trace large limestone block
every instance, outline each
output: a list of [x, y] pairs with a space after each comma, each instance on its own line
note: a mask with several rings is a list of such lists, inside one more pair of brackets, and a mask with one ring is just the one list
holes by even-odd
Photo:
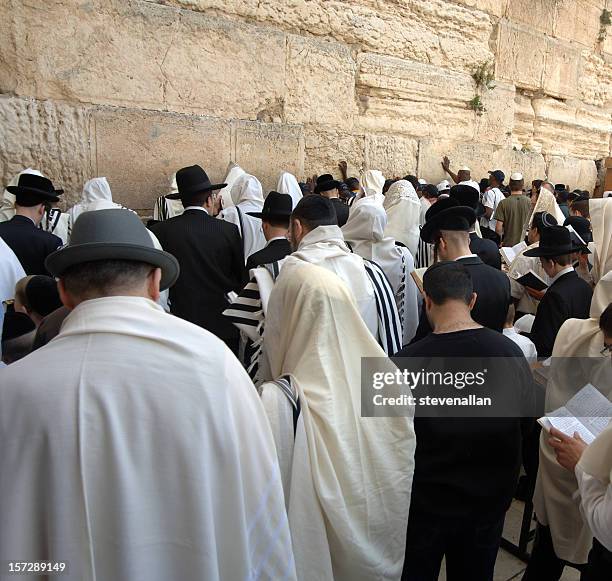
[[532, 103], [536, 117], [533, 139], [540, 144], [543, 152], [550, 155], [567, 155], [594, 159], [604, 157], [608, 154], [610, 134], [612, 130], [610, 113], [592, 108], [588, 108], [577, 102], [564, 102], [550, 98], [533, 98]]
[[597, 41], [599, 35], [600, 23], [600, 18], [603, 8], [603, 3], [598, 0], [560, 0], [555, 7], [555, 16], [552, 33], [555, 37], [566, 40], [577, 42], [587, 47], [592, 48]]
[[468, 7], [483, 11], [495, 17], [500, 18], [506, 14], [508, 3], [513, 0], [458, 0], [459, 3]]
[[340, 160], [345, 160], [348, 165], [348, 175], [358, 177], [365, 166], [365, 137], [341, 131], [311, 126], [305, 129], [305, 153], [304, 172], [305, 176], [319, 175], [325, 173], [330, 173], [339, 178], [338, 164]]
[[199, 164], [205, 169], [213, 183], [221, 183], [231, 156], [231, 122], [203, 117], [113, 108], [103, 108], [92, 113], [92, 121], [96, 162], [94, 175], [107, 176], [116, 201], [134, 209], [142, 210], [151, 209], [157, 196], [167, 193], [170, 176], [180, 168], [188, 165]]
[[465, 6], [443, 0], [413, 0], [406, 2], [391, 0], [270, 0], [255, 3], [251, 0], [176, 0], [178, 4], [192, 10], [207, 11], [212, 9], [226, 14], [277, 26], [297, 33], [322, 36], [350, 45], [357, 45], [366, 50], [456, 69], [469, 70], [476, 64], [493, 57], [488, 43], [493, 24], [490, 17], [483, 9], [498, 11], [493, 0], [469, 0], [462, 2]]
[[2, 97], [0, 103], [0, 176], [2, 187], [20, 171], [28, 167], [40, 170], [58, 186], [64, 189], [63, 204], [72, 205], [80, 196], [84, 182], [91, 177], [92, 167], [89, 144], [89, 111], [85, 108], [47, 101], [38, 101], [29, 99]]
[[515, 100], [515, 86], [496, 81], [494, 89], [482, 92], [481, 99], [486, 110], [481, 115], [475, 115], [475, 128], [474, 139], [479, 142], [496, 144], [508, 147], [511, 143], [514, 122]]
[[597, 168], [595, 162], [591, 160], [583, 160], [566, 157], [565, 158], [554, 156], [548, 158], [548, 179], [553, 183], [564, 183], [572, 190], [577, 188], [587, 190], [592, 192], [595, 186], [597, 179]]
[[359, 120], [360, 126], [367, 131], [385, 130], [393, 132], [399, 131], [420, 136], [447, 135], [449, 139], [465, 139], [474, 137], [475, 114], [466, 108], [474, 93], [474, 83], [470, 75], [450, 71], [437, 67], [370, 53], [359, 54], [359, 72], [357, 90], [361, 113]]
[[513, 131], [512, 136], [512, 145], [520, 150], [524, 148], [541, 150], [541, 145], [536, 143], [534, 139], [535, 112], [532, 103], [532, 97], [521, 92], [517, 92], [515, 98]]
[[203, 113], [225, 117], [257, 118], [259, 112], [279, 105], [283, 100], [285, 83], [285, 35], [277, 31], [139, 0], [96, 0], [85, 3], [62, 0], [48, 0], [43, 3], [25, 3], [13, 0], [14, 34], [18, 44], [20, 71], [16, 92], [41, 98], [54, 98], [93, 103]]
[[246, 171], [256, 176], [262, 183], [265, 193], [276, 188], [280, 171], [288, 171], [294, 174], [299, 179], [303, 173], [304, 161], [304, 141], [301, 127], [277, 124], [250, 122], [235, 122], [234, 126], [235, 154], [232, 158]]
[[2, 48], [0, 51], [0, 93], [13, 93], [17, 84], [17, 77], [18, 73], [17, 69], [19, 61], [17, 54], [15, 39], [14, 35], [12, 34], [14, 13], [11, 0], [0, 0], [0, 39], [2, 39]]
[[542, 85], [542, 77], [545, 69], [547, 49], [547, 38], [543, 35], [535, 35], [533, 29], [503, 20], [498, 24], [497, 35], [496, 78], [512, 83], [519, 87], [530, 89], [540, 89]]
[[470, 142], [450, 142], [443, 139], [422, 139], [419, 144], [417, 174], [419, 178], [424, 178], [430, 183], [437, 183], [444, 179], [451, 180], [441, 167], [441, 161], [444, 156], [448, 156], [451, 162], [451, 169], [456, 172], [459, 167], [467, 165], [471, 169], [472, 177], [477, 180], [488, 175], [489, 170], [498, 169], [492, 166], [497, 147], [493, 145]]
[[578, 85], [579, 69], [581, 58], [581, 54], [580, 50], [565, 42], [551, 38], [546, 38], [546, 59], [542, 81], [542, 87], [547, 94], [564, 98], [575, 97], [578, 93]]
[[447, 155], [451, 161], [451, 169], [456, 171], [459, 166], [466, 165], [470, 167], [472, 178], [478, 180], [484, 177], [488, 177], [488, 172], [500, 168], [507, 176], [516, 171], [522, 172], [527, 183], [534, 179], [542, 179], [546, 173], [546, 164], [543, 156], [535, 153], [524, 153], [507, 148], [499, 148], [493, 145], [471, 143], [448, 143], [443, 141], [421, 140], [419, 148], [418, 176], [422, 177], [432, 183], [436, 183], [444, 179], [449, 179], [442, 169], [440, 163], [443, 156]]
[[[543, 33], [535, 34], [533, 28], [501, 20], [498, 27], [497, 43], [496, 77], [513, 83], [518, 87], [534, 90], [542, 89], [548, 94], [565, 98], [576, 96], [578, 91], [578, 77], [581, 54], [580, 49], [570, 44], [547, 36]], [[527, 7], [523, 6], [530, 18]], [[550, 4], [548, 0], [541, 1]], [[522, 1], [516, 4], [523, 5]]]
[[555, 22], [556, 10], [555, 1], [547, 0], [510, 0], [507, 5], [506, 16], [510, 21], [527, 26], [536, 32], [544, 34], [552, 34]]
[[357, 109], [355, 98], [355, 84], [356, 64], [351, 50], [343, 44], [291, 35], [288, 39], [287, 52], [287, 94], [285, 102], [285, 121], [292, 123], [323, 123], [351, 130]]
[[418, 142], [416, 139], [393, 135], [383, 135], [367, 134], [365, 140], [365, 164], [367, 169], [377, 169], [382, 171], [384, 175], [390, 178], [395, 177], [402, 177], [408, 174], [412, 174], [416, 173], [418, 152]]
[[[586, 52], [583, 53], [579, 89], [579, 98], [586, 103], [592, 105], [599, 107], [609, 112], [612, 111], [612, 44], [609, 56], [606, 54], [602, 55]], [[608, 34], [608, 38], [612, 38], [612, 28]]]

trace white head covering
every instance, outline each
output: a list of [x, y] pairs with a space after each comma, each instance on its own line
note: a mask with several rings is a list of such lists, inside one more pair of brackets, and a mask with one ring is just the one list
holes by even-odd
[[541, 189], [539, 194], [533, 211], [529, 219], [528, 226], [530, 227], [532, 223], [534, 214], [538, 212], [545, 211], [553, 215], [557, 221], [559, 225], [564, 225], [565, 217], [557, 203], [554, 195], [546, 189]]
[[383, 174], [380, 170], [368, 170], [362, 175], [361, 183], [365, 196], [373, 196], [376, 200], [382, 204], [384, 197], [382, 193], [385, 182], [385, 178]]
[[[593, 259], [593, 270], [592, 272], [595, 283], [606, 273], [612, 270], [612, 198], [604, 198], [602, 199], [589, 199], [589, 211], [591, 219], [591, 226], [593, 234], [593, 244], [594, 248]], [[612, 301], [612, 294], [609, 299]]]
[[258, 179], [251, 175], [244, 173], [236, 179], [230, 190], [231, 198], [234, 205], [240, 205], [240, 209], [244, 212], [257, 212], [262, 210], [264, 201], [262, 186]]
[[68, 210], [70, 218], [70, 223], [73, 224], [81, 213], [85, 212], [105, 209], [122, 208], [121, 204], [113, 203], [111, 190], [106, 177], [96, 177], [86, 182], [83, 189], [81, 201]]
[[329, 579], [400, 579], [404, 557], [406, 529], [414, 467], [415, 436], [412, 417], [361, 417], [361, 357], [377, 357], [390, 371], [396, 369], [364, 325], [351, 294], [339, 277], [325, 269], [305, 262], [294, 261], [284, 266], [270, 297], [264, 339], [274, 377], [288, 375], [299, 396], [301, 412], [297, 428], [292, 466], [288, 512], [298, 578]]
[[219, 190], [218, 194], [222, 199], [222, 207], [225, 209], [234, 205], [234, 201], [232, 200], [231, 191], [233, 184], [242, 176], [247, 174], [240, 166], [233, 162], [229, 162], [226, 176], [223, 182], [227, 184], [225, 187]]
[[[0, 222], [7, 221], [11, 219], [15, 214], [15, 195], [11, 193], [6, 189], [5, 190], [0, 205]], [[45, 177], [40, 171], [30, 168], [26, 168], [13, 177], [7, 185], [8, 186], [18, 186], [19, 177], [24, 174], [30, 174]]]
[[414, 258], [418, 248], [421, 205], [418, 196], [411, 183], [405, 179], [393, 183], [387, 192], [383, 205], [388, 217], [388, 221], [385, 234], [405, 245]]
[[284, 171], [280, 174], [277, 186], [277, 192], [290, 195], [292, 199], [292, 208], [294, 208], [303, 196], [301, 189], [294, 175]]
[[[0, 302], [6, 300], [14, 298], [15, 290], [15, 286], [18, 281], [26, 276], [26, 274], [21, 264], [12, 250], [1, 237], [0, 239]], [[4, 307], [0, 303], [0, 337], [2, 332], [2, 327], [4, 315]], [[0, 343], [0, 362], [2, 353]]]
[[466, 185], [471, 187], [475, 189], [478, 193], [480, 196], [480, 187], [479, 183], [474, 180], [468, 180], [460, 182], [459, 183], [458, 185]]

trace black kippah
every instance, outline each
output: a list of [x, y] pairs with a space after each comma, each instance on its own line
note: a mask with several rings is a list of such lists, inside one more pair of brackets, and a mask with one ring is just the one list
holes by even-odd
[[25, 288], [26, 298], [31, 310], [44, 317], [58, 308], [62, 306], [56, 282], [53, 278], [43, 275], [36, 275], [29, 280]]
[[302, 197], [292, 212], [292, 217], [299, 218], [313, 222], [324, 221], [328, 221], [332, 222], [337, 221], [335, 209], [332, 202], [327, 197], [315, 194]]

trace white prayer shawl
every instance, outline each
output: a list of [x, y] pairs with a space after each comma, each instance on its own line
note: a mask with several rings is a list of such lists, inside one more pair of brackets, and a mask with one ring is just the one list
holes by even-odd
[[292, 208], [294, 208], [303, 196], [301, 189], [294, 175], [288, 172], [281, 172], [277, 186], [277, 192], [290, 195], [292, 199]]
[[535, 213], [544, 211], [554, 216], [559, 225], [564, 225], [565, 217], [558, 204], [554, 195], [546, 189], [541, 189], [532, 212], [529, 218], [526, 230], [530, 228], [533, 221], [533, 217]]
[[[299, 399], [301, 409], [291, 456], [290, 474], [286, 475], [289, 519], [299, 580], [400, 580], [404, 558], [406, 530], [414, 465], [415, 436], [412, 417], [361, 418], [360, 357], [378, 357], [390, 371], [395, 369], [371, 335], [361, 319], [350, 291], [339, 277], [325, 269], [300, 261], [286, 262], [272, 293], [265, 336], [274, 377], [288, 376]], [[270, 415], [271, 421], [288, 420], [288, 415], [281, 412]], [[283, 431], [277, 427], [272, 433], [282, 436]], [[279, 392], [287, 410], [287, 397]], [[284, 435], [292, 432], [285, 426]]]
[[382, 269], [392, 287], [403, 330], [402, 336], [403, 344], [407, 344], [415, 334], [418, 323], [418, 290], [410, 273], [414, 270], [414, 262], [412, 256], [408, 250], [395, 244], [395, 240], [387, 235], [388, 227], [386, 210], [368, 196], [357, 201], [352, 209], [347, 222], [341, 229], [345, 240], [352, 251], [363, 258], [374, 262]]
[[52, 208], [46, 211], [40, 224], [40, 228], [48, 232], [57, 236], [62, 239], [63, 244], [68, 243], [70, 232], [70, 217], [68, 213], [61, 212], [60, 208]]
[[[3, 198], [0, 202], [0, 222], [9, 221], [15, 214], [15, 195], [4, 189]], [[26, 168], [11, 179], [7, 186], [18, 186], [19, 177], [24, 174], [30, 174], [44, 177], [40, 171], [30, 168]]]
[[231, 196], [234, 206], [223, 210], [219, 215], [220, 218], [236, 225], [242, 237], [245, 263], [249, 256], [265, 247], [266, 241], [263, 233], [261, 219], [247, 215], [247, 212], [262, 212], [264, 200], [261, 183], [255, 177], [248, 174], [244, 174], [236, 180], [231, 189]]
[[1, 371], [0, 401], [0, 559], [70, 561], [69, 579], [77, 581], [114, 581], [188, 579], [227, 580], [295, 578], [290, 537], [277, 458], [270, 429], [256, 389], [235, 357], [220, 340], [201, 328], [166, 313], [149, 300], [137, 297], [110, 297], [83, 302], [66, 318], [59, 335], [44, 347]]
[[286, 259], [285, 266], [291, 262], [304, 261], [321, 266], [337, 274], [348, 286], [366, 325], [374, 337], [378, 336], [377, 308], [374, 290], [371, 282], [365, 270], [363, 259], [358, 255], [351, 253], [344, 240], [342, 232], [339, 227], [330, 225], [331, 226], [319, 226], [304, 236], [296, 252]]
[[123, 208], [123, 206], [112, 201], [112, 193], [106, 177], [96, 177], [86, 182], [83, 188], [82, 197], [81, 201], [68, 210], [70, 226], [70, 232], [78, 216], [84, 212], [108, 209]]
[[382, 204], [384, 201], [384, 196], [382, 192], [385, 184], [385, 178], [380, 170], [366, 170], [361, 179], [361, 183], [365, 197], [372, 196], [378, 202]]
[[222, 198], [222, 208], [225, 209], [236, 205], [232, 198], [231, 191], [234, 184], [237, 180], [247, 174], [240, 166], [231, 161], [228, 165], [226, 176], [222, 183], [228, 184], [226, 186], [218, 191], [218, 195]]
[[593, 199], [589, 200], [589, 211], [591, 218], [591, 224], [593, 235], [593, 242], [594, 250], [592, 275], [595, 283], [606, 273], [612, 270], [612, 198], [605, 198], [601, 199]]
[[507, 274], [510, 281], [511, 291], [512, 298], [519, 300], [517, 307], [518, 312], [530, 314], [536, 314], [539, 303], [539, 301], [527, 293], [524, 286], [515, 280], [526, 274], [532, 269], [545, 283], [550, 284], [550, 279], [544, 270], [538, 257], [529, 257], [524, 255], [525, 251], [539, 247], [539, 242], [535, 242], [524, 249], [515, 257], [510, 266]]
[[[15, 290], [15, 286], [18, 281], [26, 276], [24, 269], [16, 256], [10, 247], [0, 238], [0, 336], [3, 322], [4, 312], [4, 307], [1, 303], [3, 301], [14, 298]], [[0, 345], [0, 361], [2, 354]]]
[[419, 230], [421, 206], [418, 196], [411, 183], [406, 180], [399, 180], [391, 185], [385, 197], [383, 206], [386, 211], [388, 218], [385, 234], [405, 245], [414, 258], [417, 254], [420, 229]]
[[[153, 219], [159, 221], [163, 221], [182, 214], [184, 210], [184, 208], [180, 199], [168, 199], [163, 195], [157, 198], [153, 211]], [[178, 193], [178, 188], [176, 180], [176, 173], [174, 173], [171, 178], [170, 183], [170, 189], [169, 194], [174, 194]]]
[[[610, 357], [600, 355], [605, 340], [599, 326], [599, 317], [612, 300], [612, 271], [608, 266], [612, 257], [612, 246], [609, 241], [612, 234], [612, 213], [606, 208], [605, 215], [597, 216], [600, 209], [596, 208], [596, 220], [593, 224], [596, 263], [594, 269], [608, 268], [604, 276], [599, 279], [594, 291], [589, 320], [571, 319], [564, 322], [556, 337], [552, 355], [553, 360], [546, 398], [546, 411], [554, 410], [566, 403], [573, 394], [565, 393], [563, 377], [557, 379], [555, 360], [563, 361], [569, 358], [601, 358], [601, 379], [592, 383], [612, 401], [612, 381], [610, 377]], [[540, 441], [540, 461], [534, 496], [534, 507], [540, 522], [550, 526], [553, 543], [557, 556], [574, 563], [586, 563], [592, 536], [580, 513], [579, 499], [575, 497], [578, 486], [575, 475], [558, 466], [553, 449], [547, 444], [547, 435], [543, 432]], [[560, 373], [567, 372], [567, 365], [561, 365]]]

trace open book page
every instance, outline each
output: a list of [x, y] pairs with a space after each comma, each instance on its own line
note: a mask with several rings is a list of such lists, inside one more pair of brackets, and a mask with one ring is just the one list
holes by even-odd
[[596, 436], [604, 430], [608, 425], [612, 416], [612, 403], [598, 390], [591, 384], [587, 384], [566, 404], [566, 408], [575, 416]]
[[612, 403], [589, 383], [569, 400], [565, 407], [560, 408], [537, 420], [548, 432], [552, 426], [571, 437], [576, 431], [587, 444], [591, 443], [608, 425], [612, 416]]
[[527, 244], [523, 240], [517, 244], [511, 247], [504, 247], [500, 248], [500, 253], [505, 263], [510, 266], [518, 254], [527, 248]]
[[424, 274], [428, 267], [423, 267], [414, 270], [410, 273], [419, 290], [422, 295], [423, 292], [423, 278]]

